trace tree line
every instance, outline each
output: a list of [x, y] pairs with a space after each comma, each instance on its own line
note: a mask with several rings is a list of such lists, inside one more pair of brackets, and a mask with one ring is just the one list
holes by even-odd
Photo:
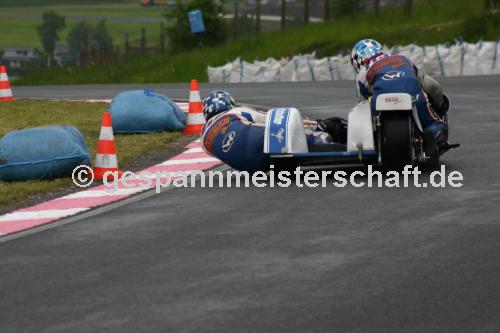
[[[71, 28], [66, 39], [69, 45], [71, 52], [73, 52], [78, 63], [81, 55], [93, 49], [106, 50], [113, 46], [112, 40], [109, 34], [106, 21], [104, 19], [99, 21], [96, 25], [92, 25], [84, 21], [80, 22]], [[54, 58], [54, 54], [57, 42], [61, 41], [60, 34], [66, 26], [65, 17], [52, 11], [47, 11], [42, 14], [42, 23], [36, 27], [42, 46], [47, 56], [47, 65], [51, 66]]]

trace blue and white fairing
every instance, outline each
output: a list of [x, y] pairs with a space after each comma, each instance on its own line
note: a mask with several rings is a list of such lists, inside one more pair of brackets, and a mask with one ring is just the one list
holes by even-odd
[[308, 153], [309, 152], [302, 118], [299, 111], [294, 108], [276, 108], [269, 111], [266, 118], [266, 126], [264, 146], [264, 152], [268, 154]]
[[267, 171], [269, 168], [269, 156], [263, 153], [265, 113], [244, 107], [239, 107], [215, 116], [206, 123], [202, 130], [201, 140], [205, 151], [211, 155], [216, 157], [225, 163], [238, 170], [244, 170], [252, 172], [257, 171]]
[[312, 159], [320, 160], [320, 159], [351, 162], [354, 160], [363, 161], [375, 157], [376, 153], [374, 145], [371, 115], [370, 106], [366, 103], [362, 103], [351, 110], [349, 114], [348, 129], [348, 141], [347, 146], [337, 144], [325, 145], [321, 145], [321, 151], [312, 151], [308, 147], [306, 134], [304, 129], [302, 116], [298, 110], [294, 108], [281, 108], [271, 109], [267, 114], [264, 147], [264, 153], [268, 154], [272, 158], [295, 158], [303, 160]]

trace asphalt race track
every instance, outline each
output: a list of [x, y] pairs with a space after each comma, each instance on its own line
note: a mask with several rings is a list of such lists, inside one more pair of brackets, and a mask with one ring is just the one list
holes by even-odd
[[[445, 155], [443, 159], [448, 171], [459, 170], [464, 176], [463, 188], [334, 188], [276, 188], [174, 189], [96, 216], [23, 237], [0, 243], [0, 331], [5, 332], [201, 332], [273, 331], [384, 332], [500, 332], [500, 77], [441, 78], [452, 100], [451, 139], [462, 144], [461, 148]], [[279, 106], [295, 106], [313, 117], [325, 117], [331, 114], [345, 115], [354, 102], [353, 82], [329, 82], [325, 83], [253, 84], [226, 86], [240, 102]], [[117, 92], [138, 86], [109, 86], [30, 87], [13, 89], [16, 98], [90, 98], [111, 97]], [[150, 85], [155, 89], [176, 98], [186, 98], [188, 84], [180, 85]], [[202, 85], [202, 95], [214, 86]]]

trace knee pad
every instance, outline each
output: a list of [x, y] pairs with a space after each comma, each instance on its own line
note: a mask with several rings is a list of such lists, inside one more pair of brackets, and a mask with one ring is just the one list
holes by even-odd
[[427, 93], [431, 100], [433, 107], [438, 110], [441, 110], [443, 106], [443, 93], [441, 85], [435, 80], [431, 77], [427, 75], [426, 74], [423, 78], [422, 83], [424, 91]]

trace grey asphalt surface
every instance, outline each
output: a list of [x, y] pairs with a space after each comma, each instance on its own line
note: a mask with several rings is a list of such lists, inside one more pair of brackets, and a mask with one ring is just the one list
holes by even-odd
[[[457, 170], [464, 175], [464, 186], [458, 189], [378, 188], [325, 188], [175, 189], [97, 216], [0, 244], [0, 331], [5, 332], [215, 332], [257, 331], [400, 332], [500, 332], [500, 114], [499, 77], [440, 79], [454, 102], [450, 117], [452, 141], [462, 142], [462, 147], [445, 155], [443, 161], [448, 171]], [[344, 115], [355, 99], [351, 81], [326, 83], [254, 84], [226, 87], [242, 102], [279, 106], [294, 105], [312, 116]], [[131, 86], [60, 87], [14, 88], [16, 97], [62, 97], [67, 98], [108, 97]], [[181, 99], [187, 97], [186, 85], [152, 85], [159, 91]], [[214, 86], [202, 85], [202, 94]]]

